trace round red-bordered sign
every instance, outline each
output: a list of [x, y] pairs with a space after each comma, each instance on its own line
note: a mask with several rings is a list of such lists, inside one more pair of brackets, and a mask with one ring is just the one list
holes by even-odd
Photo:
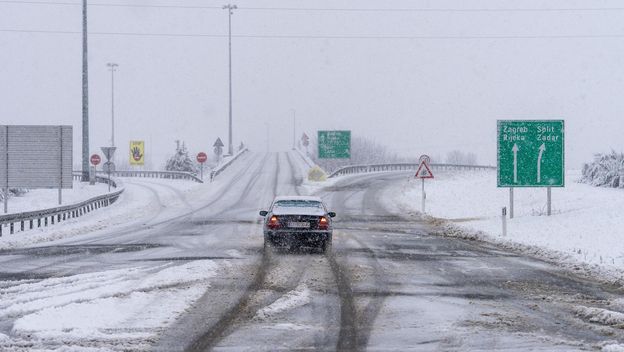
[[101, 157], [97, 154], [93, 154], [92, 156], [91, 154], [90, 160], [91, 164], [95, 166], [99, 165], [101, 162]]
[[201, 152], [199, 153], [198, 153], [196, 158], [199, 163], [203, 163], [207, 161], [208, 158], [206, 153], [202, 152]]

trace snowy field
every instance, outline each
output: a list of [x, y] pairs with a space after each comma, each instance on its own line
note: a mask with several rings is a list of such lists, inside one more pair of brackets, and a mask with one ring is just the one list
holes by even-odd
[[[8, 214], [39, 210], [58, 207], [58, 189], [34, 189], [20, 196], [12, 197], [8, 199]], [[108, 193], [108, 185], [100, 183], [91, 186], [87, 183], [83, 183], [78, 181], [73, 181], [73, 189], [62, 189], [62, 205], [68, 205], [84, 201], [103, 194]], [[116, 188], [111, 188], [111, 192], [115, 192]]]
[[[77, 218], [69, 219], [59, 224], [38, 228], [0, 237], [0, 249], [14, 248], [38, 244], [55, 240], [88, 234], [96, 236], [99, 232], [122, 226], [129, 226], [140, 223], [154, 214], [159, 213], [164, 204], [170, 208], [170, 216], [174, 216], [185, 209], [179, 195], [192, 192], [196, 187], [202, 187], [207, 191], [211, 190], [209, 184], [201, 184], [191, 181], [182, 180], [144, 179], [120, 178], [125, 190], [117, 201], [109, 207], [102, 208]], [[34, 190], [21, 197], [9, 198], [9, 209], [20, 207], [25, 211], [43, 209], [56, 206], [51, 193], [57, 194], [55, 190]], [[64, 204], [76, 203], [107, 192], [109, 186], [102, 184], [97, 184], [93, 186], [76, 182], [74, 188]], [[160, 192], [156, 203], [151, 189], [157, 189], [153, 192]]]
[[[16, 317], [11, 331], [12, 339], [0, 334], [0, 350], [29, 351], [33, 347], [53, 340], [61, 351], [140, 351], [149, 349], [149, 343], [205, 292], [209, 284], [208, 280], [215, 275], [218, 265], [211, 260], [198, 260], [179, 265], [165, 263], [156, 267], [144, 265], [128, 268], [39, 280], [23, 280], [18, 286], [11, 282], [0, 282], [0, 314], [6, 318]], [[75, 347], [63, 349], [66, 344]]]
[[[143, 260], [142, 253], [158, 257], [175, 257], [177, 248], [158, 248], [138, 252], [97, 254], [98, 246], [114, 243], [139, 242], [139, 230], [157, 227], [205, 205], [207, 200], [225, 189], [230, 179], [224, 176], [203, 184], [185, 180], [138, 178], [120, 178], [125, 190], [117, 202], [110, 206], [56, 225], [0, 237], [0, 251], [19, 249], [14, 255], [4, 255], [0, 261], [0, 266], [9, 268], [3, 274], [8, 280], [0, 280], [0, 339], [0, 351], [140, 351], [149, 350], [154, 341], [207, 290], [218, 271], [229, 264], [201, 258], [184, 260]], [[45, 274], [10, 278], [14, 269], [19, 273], [25, 269], [19, 265], [41, 265], [55, 257], [49, 253], [32, 259], [36, 264], [23, 263], [28, 257], [19, 253], [28, 253], [35, 246], [46, 249], [80, 248], [82, 242], [94, 248], [93, 258], [87, 253], [82, 260], [70, 251], [67, 256], [68, 261], [60, 272], [49, 276]], [[74, 201], [83, 200], [97, 194], [88, 186], [77, 183]], [[249, 163], [241, 161], [230, 168], [236, 171], [243, 168]], [[107, 187], [98, 184], [99, 194], [107, 192]], [[30, 211], [36, 202], [24, 200], [24, 204], [30, 204]]]
[[[578, 183], [580, 172], [567, 172], [566, 188], [552, 188], [552, 216], [546, 216], [546, 189], [516, 189], [514, 193], [515, 203], [515, 218], [508, 221], [507, 237], [502, 237], [501, 209], [505, 206], [509, 207], [509, 192], [507, 188], [496, 188], [496, 171], [435, 172], [435, 180], [426, 180], [426, 213], [434, 218], [446, 220], [446, 234], [473, 237], [521, 249], [526, 252], [565, 264], [577, 270], [576, 264], [584, 264], [585, 269], [590, 268], [598, 269], [610, 279], [620, 278], [624, 272], [624, 247], [622, 243], [624, 221], [620, 212], [624, 207], [624, 189], [599, 188]], [[393, 186], [389, 191], [390, 205], [397, 206], [410, 213], [419, 213], [421, 205], [421, 181], [413, 179], [406, 174], [405, 181]]]

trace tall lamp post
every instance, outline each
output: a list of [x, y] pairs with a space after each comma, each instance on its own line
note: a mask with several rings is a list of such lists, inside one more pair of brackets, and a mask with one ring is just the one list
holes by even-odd
[[228, 9], [228, 37], [229, 59], [229, 130], [228, 134], [229, 138], [228, 143], [228, 154], [233, 155], [232, 127], [232, 59], [232, 55], [231, 32], [231, 18], [234, 9], [238, 9], [236, 5], [228, 4], [223, 6], [223, 9]]
[[87, 34], [88, 30], [87, 23], [87, 0], [83, 0], [82, 5], [82, 32], [83, 36], [82, 51], [82, 181], [85, 182], [89, 181], [89, 160], [90, 156], [89, 145], [89, 121], [88, 98], [88, 45]]
[[115, 121], [114, 116], [115, 112], [114, 105], [114, 74], [117, 69], [119, 65], [115, 63], [107, 63], [107, 66], [111, 72], [111, 146], [115, 147]]

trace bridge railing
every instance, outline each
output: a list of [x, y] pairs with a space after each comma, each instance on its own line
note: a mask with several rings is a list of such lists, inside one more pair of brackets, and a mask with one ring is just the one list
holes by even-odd
[[[111, 177], [128, 177], [149, 178], [172, 179], [180, 179], [194, 181], [200, 183], [204, 183], [201, 179], [194, 174], [189, 172], [173, 171], [122, 171], [118, 170], [110, 173]], [[104, 171], [98, 171], [97, 174], [102, 176], [106, 176], [109, 174]]]
[[[412, 170], [416, 171], [420, 163], [393, 163], [391, 164], [381, 164], [359, 165], [353, 165], [342, 167], [331, 173], [329, 177], [333, 177], [353, 174], [374, 172], [393, 171], [408, 171]], [[439, 163], [433, 163], [428, 165], [435, 170], [496, 170], [496, 166], [472, 165], [451, 164]]]
[[[113, 192], [98, 196], [92, 198], [75, 204], [41, 210], [11, 214], [0, 216], [0, 236], [7, 230], [9, 234], [13, 234], [18, 230], [22, 232], [37, 227], [47, 226], [74, 218], [79, 217], [97, 209], [111, 205], [117, 200], [124, 190], [122, 188]], [[108, 183], [108, 178], [97, 176], [96, 182]], [[111, 186], [117, 188], [117, 182], [111, 179]], [[74, 179], [80, 179], [80, 174], [73, 173]]]
[[214, 169], [211, 171], [210, 176], [211, 181], [215, 179], [218, 175], [227, 169], [233, 162], [239, 158], [244, 154], [249, 151], [248, 148], [244, 148], [238, 152], [232, 157], [224, 163], [218, 166]]

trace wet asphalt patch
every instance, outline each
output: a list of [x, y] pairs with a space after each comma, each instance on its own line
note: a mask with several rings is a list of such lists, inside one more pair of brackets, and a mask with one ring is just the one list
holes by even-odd
[[119, 253], [136, 252], [154, 248], [161, 247], [159, 244], [123, 244], [97, 245], [91, 244], [93, 245], [68, 245], [50, 246], [14, 249], [4, 250], [0, 250], [0, 255], [24, 255], [38, 257], [62, 256], [73, 255], [95, 255], [107, 253]]
[[164, 257], [160, 258], [138, 259], [133, 261], [145, 261], [149, 262], [156, 261], [185, 261], [208, 260], [238, 260], [244, 258], [240, 258], [228, 256], [185, 256], [181, 257]]
[[207, 219], [203, 220], [196, 220], [191, 222], [193, 225], [198, 226], [218, 225], [227, 224], [229, 225], [234, 224], [254, 224], [258, 223], [258, 221], [252, 220], [230, 219]]
[[11, 272], [0, 272], [0, 281], [27, 281], [32, 280], [36, 281], [48, 279], [54, 277], [59, 277], [58, 275], [50, 273], [23, 272], [9, 273]]

